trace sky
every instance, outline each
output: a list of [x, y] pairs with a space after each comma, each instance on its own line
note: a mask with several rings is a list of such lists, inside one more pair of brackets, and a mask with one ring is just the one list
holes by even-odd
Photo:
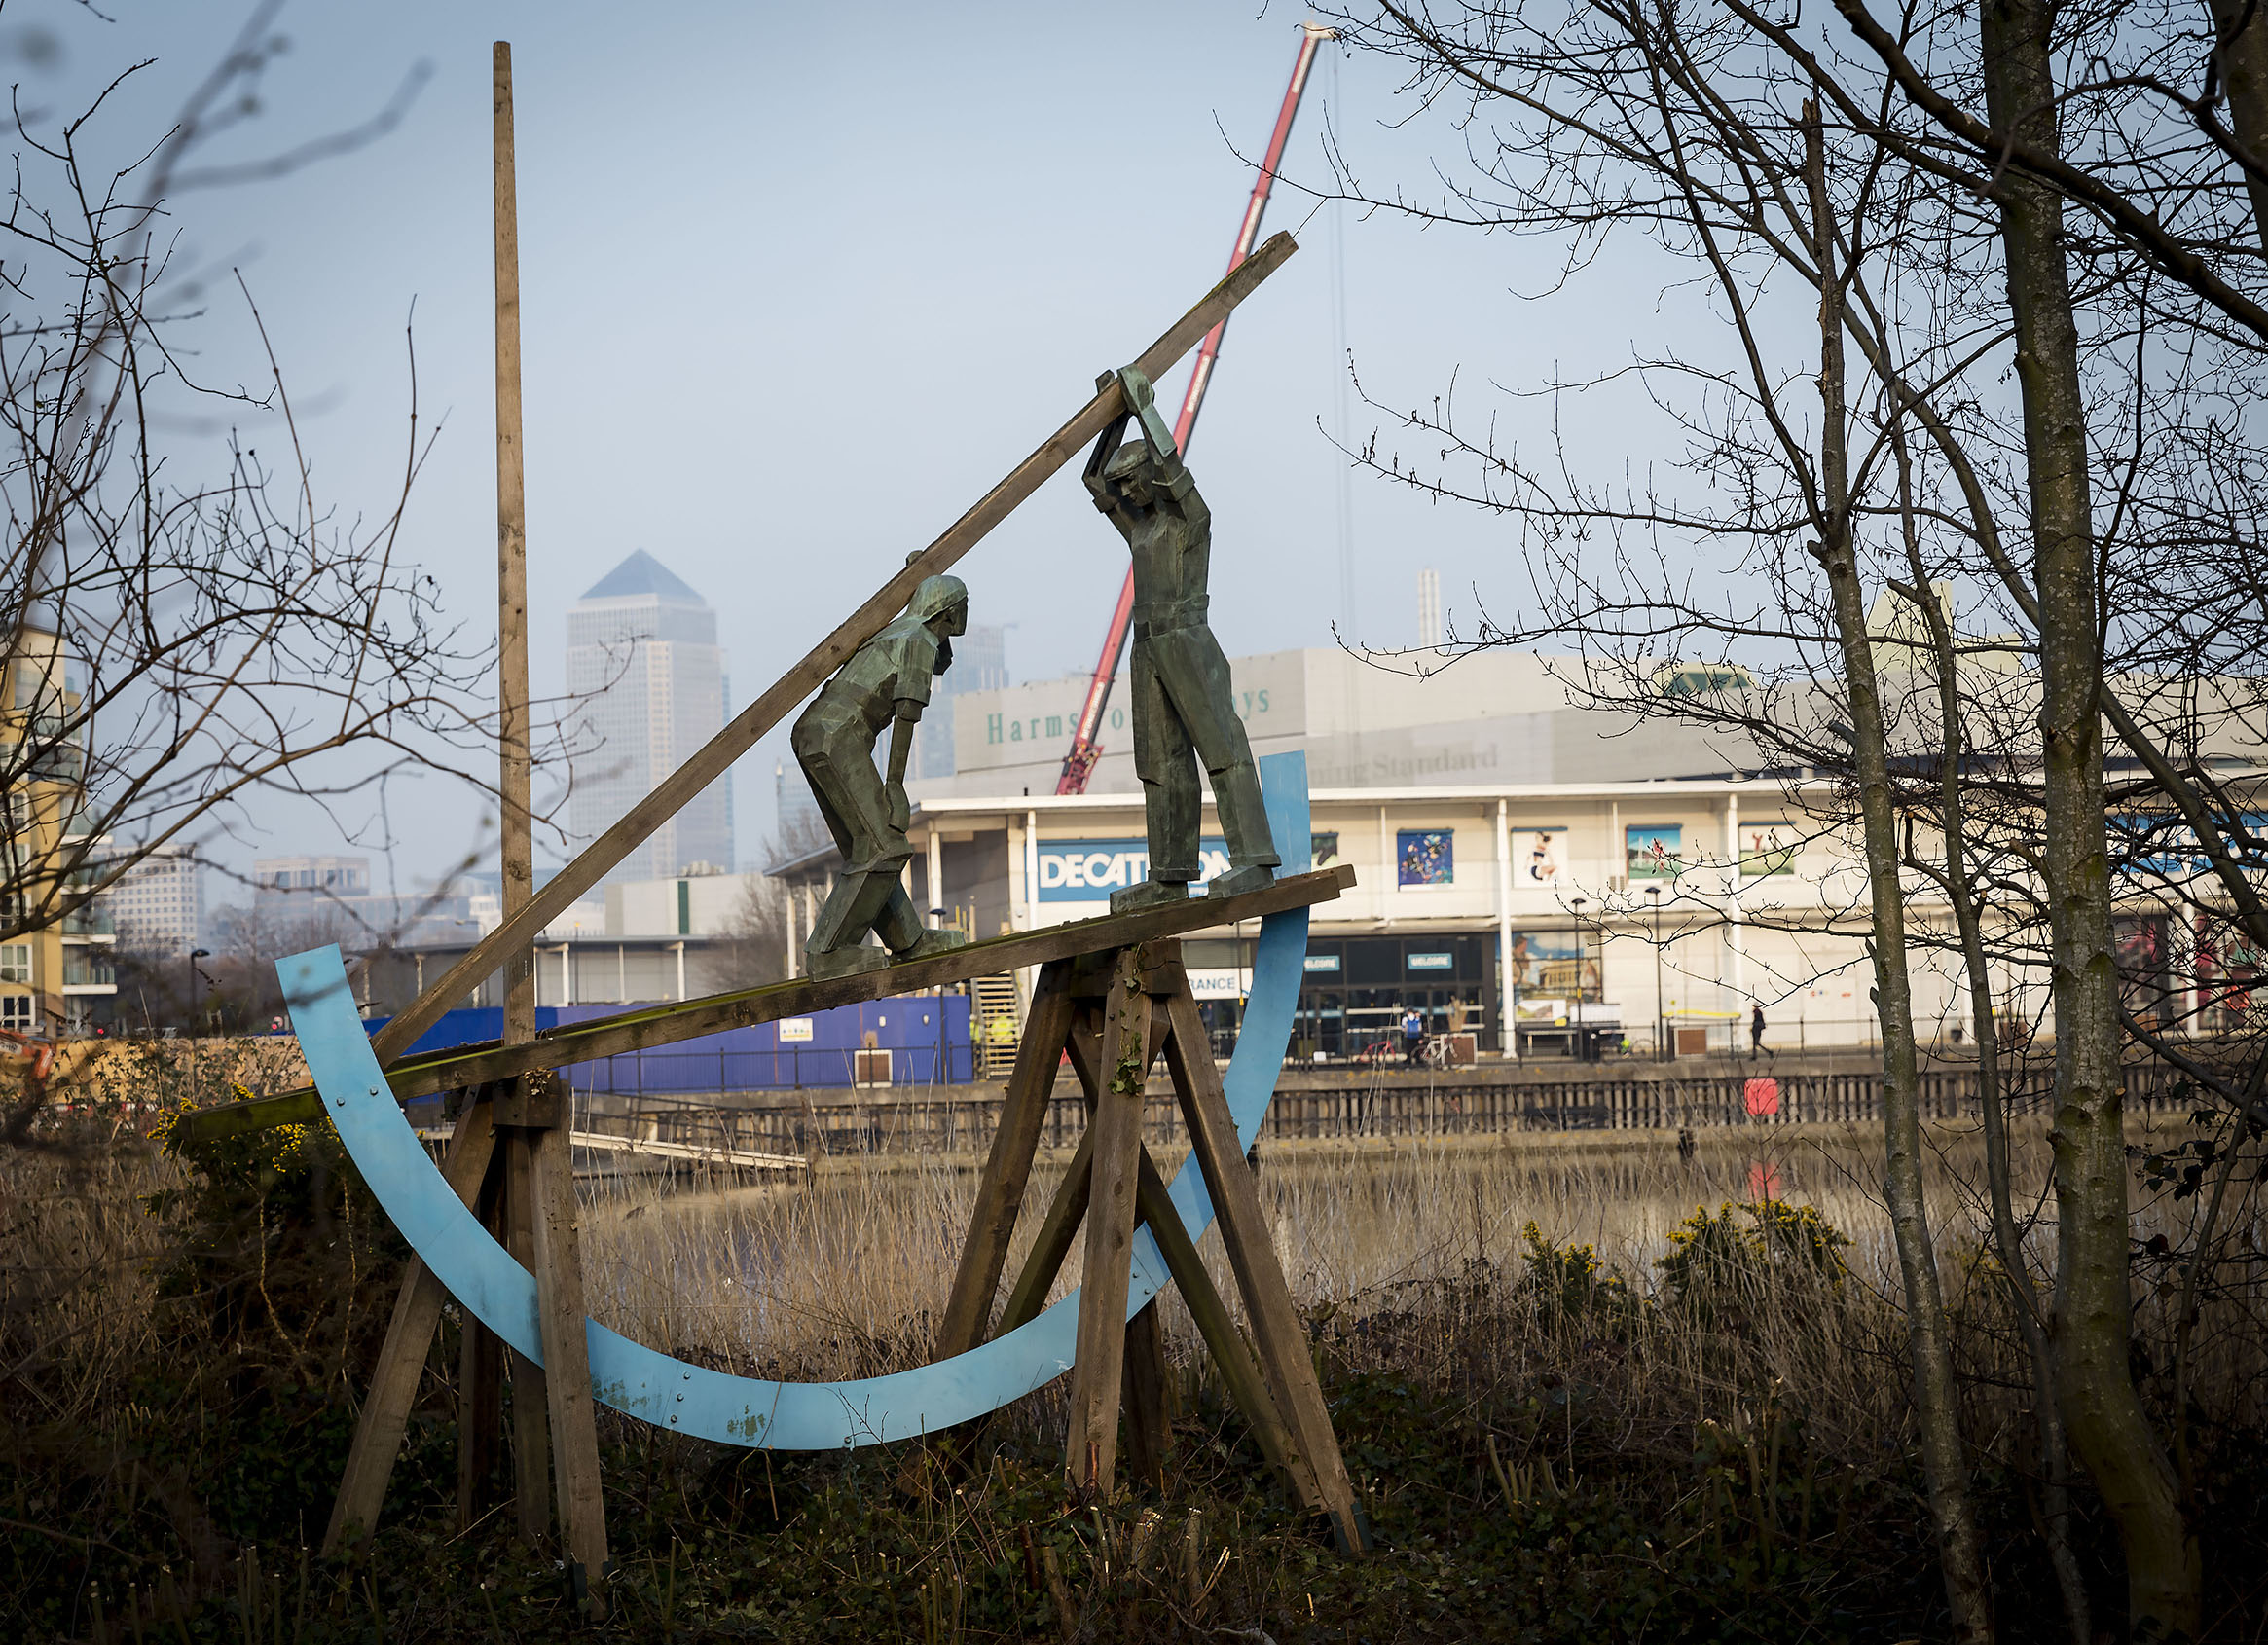
[[[300, 408], [320, 495], [348, 515], [384, 509], [401, 475], [409, 396], [404, 333], [413, 316], [421, 420], [440, 435], [412, 494], [403, 543], [457, 620], [494, 631], [494, 491], [490, 43], [514, 43], [532, 677], [538, 696], [561, 689], [566, 607], [632, 549], [651, 551], [716, 607], [736, 709], [756, 694], [1086, 400], [1095, 373], [1132, 358], [1220, 275], [1297, 49], [1303, 10], [1177, 3], [904, 5], [299, 4], [276, 23], [288, 40], [255, 113], [210, 158], [267, 156], [366, 119], [421, 65], [428, 75], [395, 130], [278, 180], [184, 197], [176, 216], [189, 253], [243, 274]], [[1452, 617], [1525, 590], [1511, 525], [1350, 473], [1332, 434], [1362, 440], [1381, 420], [1347, 387], [1350, 359], [1371, 396], [1415, 407], [1458, 383], [1468, 398], [1628, 354], [1628, 305], [1655, 301], [1642, 270], [1610, 262], [1551, 303], [1529, 299], [1556, 271], [1550, 247], [1325, 204], [1327, 130], [1371, 178], [1438, 194], [1430, 167], [1463, 158], [1445, 120], [1405, 121], [1390, 67], [1323, 50], [1264, 229], [1291, 228], [1303, 247], [1236, 315], [1189, 458], [1214, 511], [1213, 623], [1229, 655], [1312, 645], [1414, 641], [1418, 568], [1437, 568]], [[976, 621], [1006, 624], [1010, 675], [1019, 681], [1088, 671], [1125, 567], [1123, 547], [1067, 470], [961, 564]], [[62, 109], [133, 61], [151, 60], [116, 96], [97, 134], [120, 152], [153, 139], [247, 14], [245, 5], [119, 0], [102, 15], [54, 0], [7, 10], [8, 29], [46, 28], [60, 52], [10, 64], [28, 94]], [[478, 796], [438, 777], [392, 795], [390, 871], [404, 890], [454, 862], [482, 835]], [[331, 817], [279, 804], [263, 809], [223, 856], [384, 847], [361, 808]], [[254, 382], [262, 369], [239, 299], [216, 287], [195, 337], [213, 373]], [[761, 857], [784, 726], [735, 773], [741, 860]], [[1505, 400], [1505, 435], [1541, 437], [1547, 407]]]

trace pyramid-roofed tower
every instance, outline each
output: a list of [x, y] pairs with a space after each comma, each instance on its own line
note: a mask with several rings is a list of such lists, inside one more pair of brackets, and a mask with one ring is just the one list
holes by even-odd
[[[647, 551], [638, 548], [607, 572], [570, 608], [567, 620], [567, 677], [573, 733], [568, 826], [578, 847], [593, 841], [723, 727], [728, 690], [725, 656], [716, 640], [716, 615], [696, 591]], [[730, 870], [735, 864], [729, 776], [707, 788], [605, 876], [610, 881], [670, 878], [688, 871]]]

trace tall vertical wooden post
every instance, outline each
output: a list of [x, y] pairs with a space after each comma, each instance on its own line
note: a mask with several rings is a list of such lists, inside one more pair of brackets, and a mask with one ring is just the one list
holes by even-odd
[[[495, 305], [495, 387], [499, 681], [498, 685], [501, 905], [506, 918], [532, 896], [531, 762], [528, 729], [529, 686], [527, 652], [525, 494], [521, 377], [513, 91], [509, 42], [493, 46], [493, 169]], [[516, 1520], [523, 1539], [539, 1546], [549, 1531], [550, 1474], [544, 1371], [517, 1351], [511, 1355]], [[533, 1271], [533, 1240], [530, 1132], [516, 1127], [506, 1132], [503, 1203], [508, 1250]], [[535, 1017], [531, 945], [507, 959], [502, 1028], [504, 1043], [532, 1041]]]
[[[493, 78], [494, 212], [500, 787], [503, 912], [507, 920], [533, 896], [524, 471], [513, 90], [509, 42], [494, 45]], [[604, 1606], [592, 1582], [604, 1579], [608, 1560], [587, 1353], [568, 1120], [563, 1114], [556, 1124], [516, 1130], [512, 1147], [526, 1150], [525, 1195], [515, 1194], [510, 1216], [530, 1228], [544, 1359], [543, 1392], [555, 1460], [557, 1503], [571, 1587], [591, 1611]], [[507, 1045], [533, 1040], [535, 1008], [531, 944], [509, 956], [502, 1039]], [[519, 1467], [522, 1523], [529, 1521], [530, 1486], [540, 1501], [540, 1477]], [[534, 1424], [522, 1418], [515, 1432], [526, 1435]]]

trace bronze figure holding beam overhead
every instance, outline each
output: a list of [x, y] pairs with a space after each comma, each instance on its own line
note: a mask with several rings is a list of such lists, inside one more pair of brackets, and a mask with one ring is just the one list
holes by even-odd
[[[1127, 409], [1101, 434], [1083, 475], [1097, 505], [1124, 536], [1131, 552], [1134, 588], [1130, 679], [1136, 770], [1144, 788], [1150, 869], [1147, 882], [1112, 893], [1114, 913], [1184, 899], [1200, 870], [1198, 759], [1204, 761], [1231, 865], [1208, 885], [1209, 895], [1227, 897], [1268, 885], [1281, 859], [1272, 843], [1248, 736], [1234, 711], [1228, 663], [1209, 625], [1210, 513], [1155, 407], [1151, 384], [1140, 371], [1128, 366], [1098, 380], [1098, 387], [1119, 383]], [[1117, 445], [1129, 420], [1138, 422], [1142, 438]]]

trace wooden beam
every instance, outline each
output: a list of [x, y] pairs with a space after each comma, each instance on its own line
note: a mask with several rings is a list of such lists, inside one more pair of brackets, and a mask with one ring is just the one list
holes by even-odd
[[[634, 1050], [649, 1049], [731, 1029], [910, 992], [1162, 937], [1173, 936], [1335, 899], [1355, 883], [1353, 866], [1344, 864], [1279, 880], [1260, 891], [1225, 899], [1204, 898], [991, 938], [912, 963], [832, 979], [801, 979], [595, 1019], [548, 1031], [524, 1047], [504, 1047], [494, 1042], [426, 1053], [394, 1065], [386, 1074], [396, 1098], [407, 1099]], [[322, 1113], [320, 1098], [311, 1087], [193, 1112], [182, 1115], [174, 1134], [186, 1146], [283, 1124], [314, 1122]]]
[[1019, 1042], [1017, 1062], [1004, 1095], [1002, 1115], [978, 1188], [965, 1246], [934, 1342], [933, 1359], [945, 1360], [982, 1342], [1029, 1180], [1074, 1009], [1070, 989], [1070, 961], [1055, 961], [1042, 969]]
[[1122, 1386], [1127, 1477], [1131, 1482], [1166, 1494], [1165, 1467], [1170, 1444], [1170, 1420], [1167, 1408], [1167, 1370], [1158, 1301], [1153, 1298], [1124, 1327]]
[[[442, 1282], [414, 1255], [408, 1261], [370, 1388], [363, 1405], [321, 1547], [327, 1556], [350, 1541], [366, 1537], [376, 1525], [447, 1294]], [[491, 1108], [486, 1101], [470, 1104], [459, 1118], [445, 1160], [444, 1175], [452, 1189], [468, 1205], [475, 1203], [494, 1152], [495, 1136], [490, 1121]]]
[[[536, 893], [530, 903], [507, 918], [374, 1040], [382, 1066], [394, 1060], [449, 1007], [532, 940], [551, 922], [664, 822], [727, 771], [732, 763], [898, 613], [922, 579], [947, 570], [1060, 468], [1082, 453], [1123, 410], [1123, 392], [1115, 379], [806, 656]], [[1298, 249], [1292, 236], [1278, 232], [1238, 265], [1133, 363], [1154, 383]]]
[[1104, 1079], [1088, 1128], [1092, 1139], [1089, 1201], [1066, 1448], [1066, 1471], [1073, 1484], [1109, 1496], [1114, 1492], [1121, 1397], [1127, 1301], [1141, 1152], [1141, 1123], [1152, 1002], [1141, 986], [1139, 950], [1129, 948], [1120, 953], [1106, 1013], [1102, 1047]]
[[1253, 1175], [1246, 1164], [1196, 1002], [1186, 989], [1161, 1004], [1173, 1027], [1165, 1051], [1191, 1139], [1274, 1399], [1289, 1424], [1298, 1453], [1313, 1471], [1323, 1506], [1346, 1548], [1357, 1552], [1368, 1546], [1368, 1529], [1359, 1512], [1312, 1362], [1306, 1334], [1294, 1305]]

